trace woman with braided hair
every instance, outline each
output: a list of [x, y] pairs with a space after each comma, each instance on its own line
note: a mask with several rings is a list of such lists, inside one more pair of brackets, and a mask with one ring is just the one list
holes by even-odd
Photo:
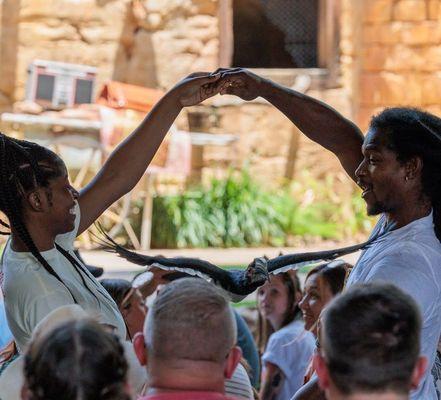
[[24, 375], [25, 381], [22, 393], [22, 400], [131, 400], [127, 380], [128, 367], [124, 354], [123, 348], [117, 336], [106, 331], [103, 327], [92, 321], [84, 320], [67, 322], [55, 328], [47, 334], [32, 341], [25, 357]]
[[40, 320], [53, 310], [61, 306], [75, 303], [96, 316], [100, 322], [114, 328], [121, 337], [127, 336], [124, 321], [111, 297], [89, 272], [73, 252], [73, 240], [97, 219], [105, 209], [133, 188], [144, 173], [167, 131], [183, 107], [197, 104], [212, 95], [210, 83], [215, 82], [219, 76], [197, 73], [182, 80], [161, 99], [136, 130], [115, 149], [95, 178], [79, 193], [70, 185], [65, 164], [55, 153], [34, 143], [16, 139], [0, 134], [0, 209], [9, 221], [1, 221], [2, 234], [12, 234], [4, 250], [2, 263], [3, 288], [8, 323], [19, 349], [23, 349], [30, 338], [33, 329]]

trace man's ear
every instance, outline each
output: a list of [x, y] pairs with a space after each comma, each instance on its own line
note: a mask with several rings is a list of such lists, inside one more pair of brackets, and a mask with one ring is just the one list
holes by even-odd
[[241, 350], [238, 346], [234, 346], [230, 351], [225, 361], [224, 370], [224, 377], [229, 380], [232, 376], [242, 356], [242, 352]]
[[416, 156], [415, 157], [411, 157], [405, 164], [406, 175], [405, 176], [407, 180], [411, 180], [421, 175], [421, 173], [423, 166], [423, 162], [421, 158]]
[[428, 365], [428, 361], [426, 357], [424, 356], [420, 356], [417, 361], [412, 374], [411, 381], [411, 389], [413, 390], [418, 388], [418, 386], [422, 379], [427, 369]]
[[144, 366], [147, 364], [147, 349], [145, 345], [145, 341], [144, 336], [142, 332], [137, 332], [132, 340], [135, 353], [141, 365]]
[[319, 379], [319, 385], [321, 389], [325, 391], [325, 390], [329, 388], [330, 384], [330, 380], [329, 371], [324, 359], [318, 352], [316, 352], [313, 357], [313, 366], [316, 372]]

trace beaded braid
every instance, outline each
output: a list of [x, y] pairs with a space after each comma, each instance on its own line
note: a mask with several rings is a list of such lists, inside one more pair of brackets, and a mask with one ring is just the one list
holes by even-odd
[[[0, 208], [6, 215], [10, 221], [9, 225], [1, 220], [1, 225], [7, 227], [12, 227], [31, 253], [45, 269], [49, 274], [53, 276], [66, 287], [75, 302], [78, 303], [73, 294], [52, 267], [41, 254], [35, 244], [25, 225], [21, 215], [22, 206], [19, 194], [24, 195], [24, 189], [19, 177], [24, 175], [19, 167], [14, 149], [21, 154], [26, 160], [30, 164], [33, 174], [32, 178], [34, 185], [47, 185], [47, 180], [43, 178], [41, 172], [39, 171], [38, 164], [34, 158], [30, 156], [26, 149], [20, 146], [17, 140], [13, 140], [0, 133], [0, 183], [2, 189], [0, 193]], [[9, 153], [12, 162], [8, 163], [6, 157]], [[10, 170], [11, 164], [19, 170]], [[12, 192], [13, 188], [17, 192], [16, 197]]]

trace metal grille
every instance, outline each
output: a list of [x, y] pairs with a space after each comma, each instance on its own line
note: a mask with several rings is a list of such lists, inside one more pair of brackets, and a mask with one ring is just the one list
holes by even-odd
[[234, 16], [233, 27], [235, 36], [234, 41], [235, 46], [233, 61], [234, 66], [273, 68], [281, 67], [302, 68], [316, 67], [318, 63], [317, 56], [318, 6], [319, 0], [234, 0]]

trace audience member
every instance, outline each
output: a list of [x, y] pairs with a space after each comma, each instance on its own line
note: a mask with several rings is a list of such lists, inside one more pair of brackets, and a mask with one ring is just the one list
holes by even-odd
[[189, 399], [195, 400], [226, 399], [224, 385], [225, 378], [231, 378], [241, 356], [241, 351], [236, 345], [236, 329], [234, 316], [226, 298], [212, 285], [202, 279], [184, 278], [170, 283], [162, 288], [148, 313], [143, 334], [137, 334], [134, 339], [134, 348], [142, 365], [146, 365], [148, 376], [148, 390], [144, 400]]
[[325, 309], [320, 328], [320, 349], [314, 360], [321, 387], [326, 391], [327, 400], [404, 400], [409, 398], [410, 390], [417, 387], [427, 367], [427, 359], [420, 355], [420, 344], [421, 319], [417, 305], [411, 297], [393, 285], [373, 283], [353, 287], [339, 297]]
[[310, 332], [305, 331], [298, 304], [302, 296], [300, 285], [298, 278], [288, 273], [282, 273], [271, 276], [270, 280], [258, 289], [257, 294], [258, 309], [259, 313], [258, 320], [258, 346], [262, 354], [262, 376], [260, 394], [262, 400], [272, 399], [283, 400], [289, 400], [303, 383], [305, 373], [314, 349], [314, 338]]
[[127, 364], [122, 346], [116, 335], [106, 331], [104, 327], [95, 322], [88, 320], [66, 322], [46, 335], [41, 336], [31, 343], [26, 353], [24, 371], [25, 381], [22, 392], [22, 400], [101, 400], [130, 400], [127, 382]]
[[99, 282], [107, 291], [111, 295], [123, 317], [126, 324], [129, 338], [131, 340], [137, 332], [142, 332], [144, 321], [147, 313], [147, 309], [144, 298], [143, 298], [141, 293], [138, 289], [133, 287], [129, 281], [122, 279], [104, 279]]
[[[343, 290], [344, 285], [347, 274], [352, 266], [346, 263], [342, 260], [336, 260], [326, 263], [320, 264], [312, 269], [306, 276], [305, 283], [304, 295], [299, 304], [302, 311], [305, 324], [305, 329], [310, 330], [316, 339], [320, 315], [327, 304], [339, 293]], [[292, 400], [325, 400], [324, 392], [320, 388], [317, 383], [317, 379], [311, 358], [309, 365], [305, 374], [304, 384], [295, 394]]]
[[[34, 330], [32, 335], [31, 342], [35, 341], [39, 338], [45, 335], [49, 335], [51, 331], [65, 323], [75, 321], [80, 321], [92, 318], [79, 305], [67, 305], [54, 310], [41, 320]], [[21, 354], [18, 358], [8, 365], [0, 379], [0, 400], [19, 400], [22, 386], [24, 381], [23, 376], [24, 355]], [[131, 342], [126, 341], [122, 341], [125, 357], [128, 364], [128, 383], [132, 393], [133, 400], [135, 400], [141, 391], [146, 380], [146, 372], [137, 359]]]

